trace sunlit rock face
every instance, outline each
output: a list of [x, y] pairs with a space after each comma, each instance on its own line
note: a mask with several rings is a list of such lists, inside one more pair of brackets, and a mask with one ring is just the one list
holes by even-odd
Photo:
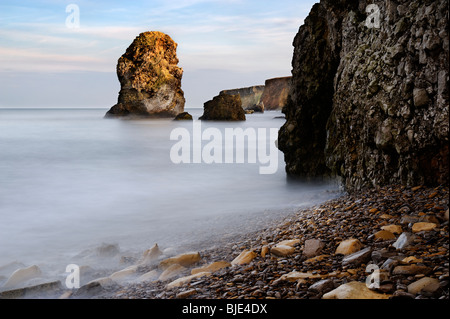
[[264, 92], [261, 98], [261, 102], [265, 109], [266, 110], [280, 110], [287, 104], [287, 100], [290, 89], [291, 81], [291, 76], [287, 77], [283, 77], [268, 79], [265, 82], [265, 87]]
[[225, 94], [227, 93], [222, 93], [216, 96], [211, 100], [204, 103], [204, 114], [198, 119], [203, 120], [228, 121], [246, 121], [245, 111], [242, 107], [241, 99], [239, 94], [235, 95]]
[[[287, 104], [283, 111], [286, 115], [286, 122], [279, 132], [279, 148], [284, 152], [287, 174], [295, 176], [341, 176], [346, 189], [350, 191], [389, 184], [413, 185], [422, 184], [446, 184], [449, 180], [449, 150], [448, 146], [449, 110], [449, 93], [448, 89], [449, 71], [448, 0], [428, 1], [408, 0], [382, 1], [323, 0], [314, 6], [294, 39], [294, 54], [292, 62], [292, 85]], [[375, 25], [374, 10], [368, 10], [370, 4], [378, 9], [379, 25]]]
[[261, 98], [265, 89], [264, 85], [257, 85], [259, 86], [254, 86], [243, 88], [234, 89], [226, 90], [221, 91], [219, 95], [227, 94], [230, 95], [239, 95], [241, 100], [242, 108], [245, 110], [253, 110], [256, 112], [264, 112], [264, 107], [260, 105]]
[[117, 65], [117, 73], [121, 88], [118, 99], [118, 103], [107, 112], [106, 117], [174, 117], [184, 111], [185, 100], [181, 85], [183, 70], [178, 65], [179, 61], [176, 54], [177, 44], [166, 34], [159, 32], [144, 32], [137, 37], [119, 59]]

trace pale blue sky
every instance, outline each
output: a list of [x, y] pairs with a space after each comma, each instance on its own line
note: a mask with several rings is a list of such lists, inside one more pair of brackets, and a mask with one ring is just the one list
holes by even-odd
[[[119, 85], [115, 72], [117, 60], [140, 32], [149, 31], [161, 31], [170, 35], [178, 44], [179, 65], [184, 69], [182, 84], [186, 99], [186, 107], [200, 107], [221, 90], [263, 84], [266, 78], [290, 75], [293, 50], [292, 41], [315, 1], [309, 0], [282, 0], [278, 1], [234, 0], [109, 1], [3, 0], [0, 4], [0, 107], [109, 107], [116, 103]], [[65, 21], [71, 13], [65, 12], [68, 4], [75, 4], [80, 10], [80, 28], [69, 28]]]

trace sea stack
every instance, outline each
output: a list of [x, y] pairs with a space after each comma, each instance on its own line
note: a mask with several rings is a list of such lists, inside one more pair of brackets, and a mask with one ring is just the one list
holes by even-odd
[[198, 119], [203, 120], [228, 121], [246, 121], [245, 111], [242, 107], [241, 99], [239, 94], [233, 95], [222, 93], [212, 99], [204, 103], [204, 114]]
[[176, 55], [177, 44], [167, 35], [161, 32], [154, 31], [140, 33], [119, 59], [117, 65], [117, 73], [121, 87], [117, 103], [106, 113], [105, 117], [169, 117], [173, 118], [184, 111], [185, 100], [181, 85], [183, 70], [178, 65], [179, 60]]

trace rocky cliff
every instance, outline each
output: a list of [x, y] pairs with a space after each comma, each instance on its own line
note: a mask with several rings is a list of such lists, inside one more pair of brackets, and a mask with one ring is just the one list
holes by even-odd
[[106, 117], [128, 116], [159, 117], [174, 117], [179, 113], [183, 112], [185, 103], [184, 94], [181, 88], [181, 82], [183, 70], [177, 65], [179, 61], [176, 55], [177, 44], [166, 34], [159, 32], [144, 32], [137, 37], [127, 49], [125, 53], [119, 58], [117, 65], [117, 73], [121, 88], [119, 93], [118, 102], [107, 112]]
[[294, 54], [292, 62], [292, 86], [287, 105], [283, 109], [287, 119], [279, 134], [279, 146], [285, 155], [287, 174], [297, 176], [341, 176], [348, 191], [394, 183], [405, 185], [432, 184], [446, 184], [449, 180], [449, 149], [448, 145], [449, 111], [449, 96], [448, 87], [449, 73], [448, 0], [427, 1], [407, 0], [366, 1], [344, 0], [323, 0], [314, 6], [294, 39]]
[[280, 110], [287, 104], [287, 100], [290, 89], [291, 83], [291, 76], [287, 77], [283, 77], [268, 79], [265, 82], [264, 91], [261, 98], [261, 102], [265, 110]]
[[221, 91], [220, 94], [239, 95], [241, 99], [242, 107], [245, 111], [246, 110], [264, 111], [264, 108], [260, 109], [259, 105], [265, 88], [264, 85], [257, 85], [259, 86], [254, 86], [243, 88], [234, 89], [226, 90]]

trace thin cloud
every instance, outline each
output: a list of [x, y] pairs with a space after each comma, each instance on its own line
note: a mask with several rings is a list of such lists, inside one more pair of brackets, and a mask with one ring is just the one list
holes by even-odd
[[[168, 33], [179, 44], [178, 49], [181, 64], [188, 69], [217, 68], [244, 69], [250, 72], [263, 67], [275, 70], [290, 70], [292, 51], [292, 41], [299, 27], [303, 22], [304, 16], [287, 15], [285, 10], [271, 4], [272, 10], [264, 10], [265, 1], [253, 11], [240, 14], [250, 3], [237, 0], [186, 0], [164, 1], [152, 1], [152, 7], [145, 2], [136, 2], [127, 7], [97, 3], [80, 3], [81, 12], [96, 12], [88, 16], [82, 15], [80, 29], [69, 29], [64, 26], [64, 12], [57, 23], [38, 23], [34, 21], [21, 21], [8, 24], [6, 28], [0, 30], [0, 46], [11, 53], [13, 49], [29, 49], [31, 56], [22, 51], [15, 55], [3, 56], [0, 60], [0, 69], [23, 69], [25, 64], [38, 72], [54, 71], [57, 67], [61, 67], [61, 72], [88, 67], [91, 70], [108, 71], [114, 70], [118, 58], [137, 35], [144, 31], [156, 30]], [[225, 3], [235, 6], [239, 3], [239, 9], [222, 12], [212, 9], [216, 3], [223, 7]], [[136, 21], [119, 20], [112, 24], [110, 19], [116, 19], [121, 16], [128, 17], [135, 13]], [[208, 9], [196, 10], [204, 5], [213, 6]], [[141, 4], [144, 9], [136, 11]], [[26, 60], [32, 58], [33, 64]]]
[[51, 54], [25, 49], [13, 49], [0, 47], [0, 70], [7, 72], [10, 71], [45, 72], [65, 72], [85, 70], [101, 72], [109, 72], [111, 71], [103, 59], [96, 57], [79, 55]]

